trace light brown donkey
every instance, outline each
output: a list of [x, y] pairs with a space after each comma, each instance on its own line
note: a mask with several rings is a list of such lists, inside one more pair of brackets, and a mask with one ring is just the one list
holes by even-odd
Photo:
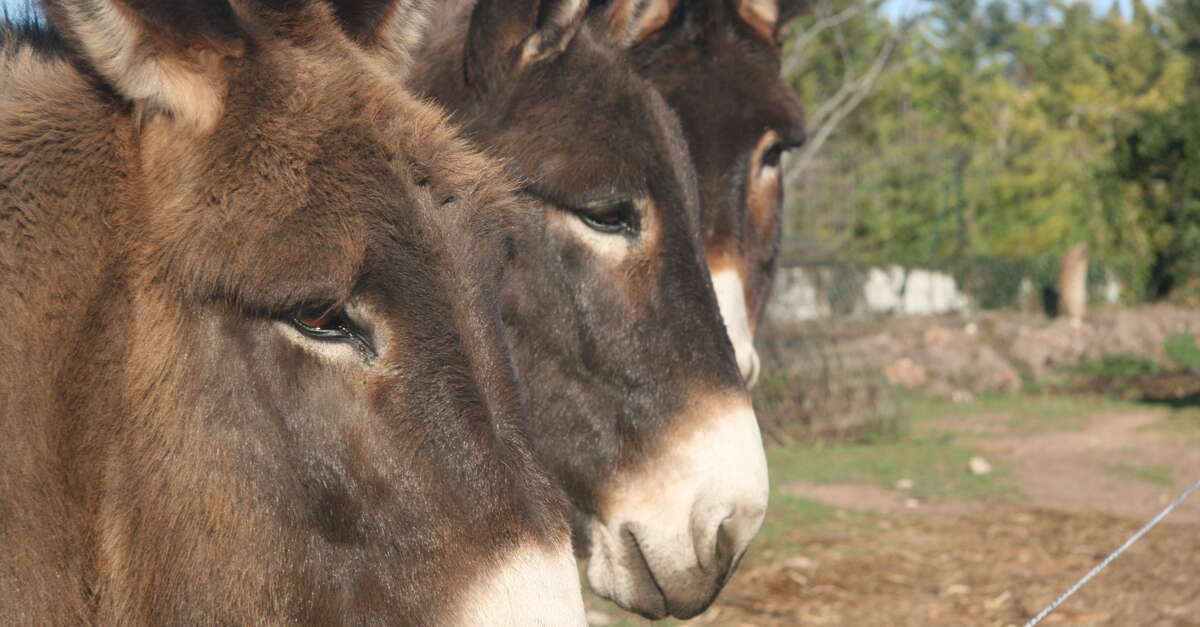
[[383, 36], [411, 31], [405, 6], [385, 1], [231, 0], [60, 0], [48, 7], [53, 28], [0, 26], [0, 355], [0, 624], [191, 625], [232, 624], [583, 625], [582, 607], [561, 494], [531, 460], [498, 311], [501, 261], [515, 208], [496, 168], [457, 140], [437, 112], [404, 94], [393, 73], [404, 64], [405, 42]]

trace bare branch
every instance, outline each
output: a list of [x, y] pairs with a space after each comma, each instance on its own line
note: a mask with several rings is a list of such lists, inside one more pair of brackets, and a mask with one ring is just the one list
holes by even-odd
[[854, 59], [846, 40], [843, 28], [840, 25], [833, 29], [834, 39], [841, 57], [843, 72], [843, 82], [848, 82], [853, 75]]
[[837, 94], [825, 103], [811, 119], [809, 138], [790, 166], [789, 178], [797, 177], [809, 167], [817, 154], [837, 127], [866, 97], [872, 90], [885, 69], [899, 43], [898, 31], [893, 31], [881, 47], [871, 67], [860, 77], [844, 84]]
[[837, 26], [851, 19], [865, 11], [869, 7], [867, 2], [856, 2], [836, 14], [822, 16], [807, 29], [796, 36], [783, 67], [784, 76], [790, 76], [806, 63], [811, 56], [809, 48], [817, 38], [821, 34], [826, 30]]
[[[807, 117], [808, 140], [798, 153], [790, 158], [786, 169], [789, 188], [793, 186], [811, 167], [818, 154], [838, 127], [874, 90], [881, 80], [904, 70], [926, 58], [926, 54], [914, 54], [900, 60], [895, 60], [895, 54], [901, 42], [929, 14], [921, 13], [892, 26], [886, 38], [877, 51], [869, 67], [860, 75], [854, 76], [851, 68], [846, 66], [847, 76], [836, 92], [811, 110]], [[833, 28], [851, 18], [855, 13], [840, 18], [848, 9], [834, 16], [829, 16], [829, 25], [820, 28]], [[862, 8], [878, 7], [878, 3], [864, 2], [855, 6]], [[791, 62], [794, 71], [803, 66]], [[807, 40], [805, 46], [811, 46], [811, 40]], [[810, 33], [806, 31], [802, 37], [808, 37]]]

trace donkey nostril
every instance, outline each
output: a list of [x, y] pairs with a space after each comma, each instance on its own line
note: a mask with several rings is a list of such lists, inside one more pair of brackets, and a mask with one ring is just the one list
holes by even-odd
[[746, 548], [746, 538], [744, 537], [742, 521], [738, 520], [737, 516], [728, 516], [716, 530], [716, 567], [720, 576], [721, 586], [731, 577]]
[[730, 577], [757, 531], [765, 512], [764, 508], [745, 505], [737, 508], [722, 520], [717, 528], [714, 544], [714, 565], [722, 583]]
[[718, 528], [715, 546], [716, 554], [716, 565], [723, 581], [727, 576], [738, 552], [737, 541], [732, 530], [731, 517], [727, 517]]

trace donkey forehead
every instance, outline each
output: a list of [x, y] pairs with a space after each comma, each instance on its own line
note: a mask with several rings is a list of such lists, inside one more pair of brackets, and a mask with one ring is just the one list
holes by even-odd
[[[411, 110], [405, 129], [351, 118], [332, 125], [297, 122], [293, 128], [251, 129], [235, 125], [216, 131], [207, 150], [196, 145], [155, 174], [154, 196], [144, 248], [147, 256], [166, 262], [166, 270], [198, 299], [218, 297], [251, 307], [265, 309], [317, 298], [335, 301], [346, 300], [369, 261], [401, 263], [406, 253], [428, 258], [429, 248], [453, 247], [457, 259], [484, 257], [494, 252], [496, 237], [514, 217], [506, 209], [506, 188], [483, 179], [472, 182], [463, 172], [486, 178], [496, 168], [448, 137], [436, 137], [437, 130], [415, 128]], [[406, 136], [425, 136], [421, 147], [407, 145]], [[257, 141], [244, 141], [244, 133], [258, 133]]]
[[590, 200], [601, 200], [596, 196], [657, 196], [660, 203], [683, 204], [693, 209], [691, 163], [676, 116], [659, 93], [612, 50], [582, 35], [555, 61], [533, 73], [529, 84], [515, 95], [513, 105], [518, 124], [500, 130], [501, 142], [526, 179], [558, 189], [550, 190], [569, 198], [583, 196]]
[[802, 132], [802, 114], [799, 100], [780, 76], [780, 62], [777, 45], [747, 33], [733, 19], [713, 19], [703, 26], [669, 33], [668, 39], [639, 53], [638, 65], [683, 117], [704, 120], [706, 133], [693, 133], [692, 141], [709, 137], [713, 130], [738, 133], [756, 140], [766, 129], [774, 130], [786, 138]]

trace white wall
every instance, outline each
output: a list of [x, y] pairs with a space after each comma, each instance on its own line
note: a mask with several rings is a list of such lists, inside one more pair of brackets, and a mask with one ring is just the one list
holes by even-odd
[[[865, 279], [859, 287], [836, 281], [834, 270], [828, 267], [785, 266], [777, 273], [772, 300], [765, 315], [772, 322], [797, 322], [828, 317], [835, 311], [834, 299], [839, 300], [843, 311], [848, 309], [851, 314], [884, 313], [907, 315], [922, 315], [966, 312], [971, 306], [968, 297], [960, 291], [953, 276], [946, 273], [919, 268], [908, 269], [895, 265], [884, 267], [872, 267], [865, 269]], [[849, 288], [851, 293], [834, 293]]]

